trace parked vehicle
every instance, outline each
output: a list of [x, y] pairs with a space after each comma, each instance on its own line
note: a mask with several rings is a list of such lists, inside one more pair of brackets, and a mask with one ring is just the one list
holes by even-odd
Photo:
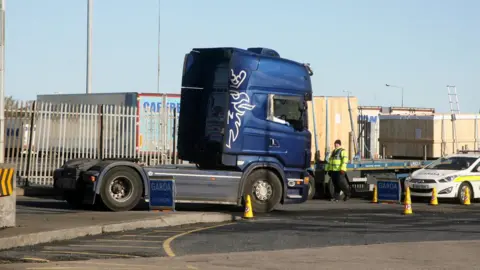
[[308, 65], [282, 58], [276, 51], [264, 48], [251, 48], [247, 50], [235, 48], [205, 48], [193, 50], [185, 56], [180, 104], [182, 111], [179, 117], [178, 148], [179, 158], [196, 165], [141, 166], [133, 161], [118, 159], [82, 159], [70, 160], [54, 172], [54, 187], [64, 193], [64, 198], [73, 205], [90, 204], [100, 201], [113, 211], [124, 211], [132, 209], [141, 199], [149, 201], [149, 180], [164, 177], [175, 178], [177, 190], [176, 202], [204, 203], [242, 205], [247, 195], [251, 195], [254, 212], [270, 212], [279, 204], [302, 203], [307, 200], [310, 175], [307, 171], [311, 160], [311, 134], [308, 129], [307, 102], [312, 100], [312, 88], [310, 78], [313, 74]]
[[432, 188], [436, 188], [437, 198], [449, 198], [456, 199], [461, 205], [465, 198], [465, 189], [469, 187], [470, 199], [480, 198], [480, 151], [460, 151], [459, 153], [450, 155], [437, 159], [427, 166], [412, 173], [405, 181], [405, 185], [409, 187], [412, 197], [432, 197]]

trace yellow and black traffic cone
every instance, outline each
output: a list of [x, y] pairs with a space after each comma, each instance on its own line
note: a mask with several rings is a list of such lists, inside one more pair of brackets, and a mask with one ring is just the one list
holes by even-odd
[[252, 209], [251, 200], [250, 195], [247, 195], [246, 198], [246, 202], [244, 214], [244, 219], [252, 219], [254, 217]]
[[470, 199], [470, 190], [468, 186], [467, 186], [465, 190], [465, 196], [463, 201], [463, 205], [469, 205], [471, 204]]
[[438, 205], [438, 201], [437, 194], [435, 186], [432, 191], [432, 196], [431, 198], [430, 205]]
[[404, 215], [408, 215], [413, 214], [412, 207], [410, 191], [409, 187], [407, 185], [406, 189], [406, 193], [404, 201], [404, 209], [403, 213]]
[[378, 196], [377, 189], [377, 185], [374, 185], [373, 196], [372, 203], [378, 203]]

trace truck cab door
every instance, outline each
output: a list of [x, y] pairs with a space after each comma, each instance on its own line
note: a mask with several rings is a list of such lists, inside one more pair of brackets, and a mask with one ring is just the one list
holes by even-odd
[[311, 154], [311, 135], [306, 126], [307, 121], [306, 117], [306, 103], [303, 96], [290, 95], [268, 94], [268, 108], [266, 133], [268, 144], [268, 151], [269, 155], [275, 155], [284, 163], [285, 167], [294, 168], [303, 168], [310, 162]]

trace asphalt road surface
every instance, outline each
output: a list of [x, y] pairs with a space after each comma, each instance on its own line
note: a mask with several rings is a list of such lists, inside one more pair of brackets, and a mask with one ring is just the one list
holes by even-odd
[[[480, 239], [480, 228], [477, 223], [480, 218], [480, 204], [473, 204], [469, 206], [442, 203], [437, 206], [430, 206], [425, 203], [413, 203], [413, 215], [403, 216], [402, 205], [371, 204], [365, 201], [353, 199], [348, 202], [333, 203], [324, 201], [311, 201], [301, 205], [290, 205], [266, 215], [256, 215], [254, 219], [232, 223], [191, 225], [158, 229], [146, 229], [81, 238], [71, 240], [13, 249], [0, 252], [0, 263], [29, 262], [40, 262], [116, 258], [126, 258], [164, 256], [176, 256], [244, 251], [277, 250], [347, 245], [365, 245], [383, 243], [453, 240], [473, 240]], [[23, 206], [21, 210], [26, 214], [29, 206]]]

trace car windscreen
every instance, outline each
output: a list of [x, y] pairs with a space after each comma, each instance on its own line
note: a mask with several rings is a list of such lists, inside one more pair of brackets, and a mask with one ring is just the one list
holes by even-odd
[[470, 167], [477, 159], [478, 158], [472, 157], [445, 157], [436, 160], [426, 167], [425, 168], [425, 169], [436, 170], [464, 170]]

